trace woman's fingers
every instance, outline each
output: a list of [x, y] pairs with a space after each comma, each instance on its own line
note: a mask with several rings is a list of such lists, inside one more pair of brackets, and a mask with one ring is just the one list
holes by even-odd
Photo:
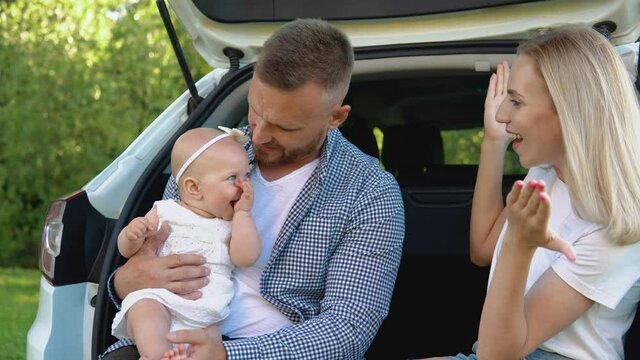
[[576, 260], [575, 250], [571, 244], [558, 237], [552, 230], [548, 229], [548, 220], [551, 214], [551, 204], [549, 196], [544, 192], [540, 192], [538, 196], [538, 209], [536, 213], [536, 220], [540, 222], [540, 227], [547, 229], [546, 242], [543, 246], [551, 250], [562, 253], [568, 260], [572, 262]]
[[507, 196], [506, 201], [507, 206], [513, 206], [518, 200], [524, 186], [524, 182], [522, 180], [519, 180], [515, 181], [510, 192], [509, 192]]
[[535, 186], [531, 184], [528, 188], [530, 189], [530, 193], [525, 206], [525, 214], [532, 217], [533, 219], [538, 221], [543, 220], [544, 216], [544, 212], [538, 212], [541, 203], [544, 199], [543, 195], [545, 190], [546, 185], [544, 181], [540, 180], [535, 183]]
[[500, 96], [504, 93], [505, 85], [503, 80], [505, 76], [504, 73], [504, 64], [500, 63], [497, 67], [496, 73], [497, 77], [496, 81], [495, 96]]
[[503, 61], [502, 64], [502, 71], [503, 69], [501, 81], [502, 79], [502, 91], [504, 91], [500, 94], [506, 95], [507, 91], [507, 86], [510, 73], [509, 65], [507, 61]]
[[514, 183], [514, 185], [507, 197], [507, 205], [511, 206], [512, 211], [524, 211], [524, 215], [530, 216], [536, 213], [539, 202], [538, 194], [545, 191], [546, 185], [544, 181], [530, 180], [525, 184], [523, 181], [519, 180]]
[[572, 245], [558, 237], [549, 229], [548, 224], [551, 213], [551, 201], [546, 191], [546, 185], [544, 181], [530, 180], [526, 184], [522, 181], [516, 181], [508, 195], [506, 201], [509, 226], [515, 227], [518, 240], [531, 246], [542, 247], [562, 253], [569, 261], [576, 261], [576, 255]]
[[516, 205], [520, 209], [525, 209], [535, 191], [536, 191], [538, 185], [538, 181], [536, 180], [530, 180], [523, 188], [520, 196]]
[[497, 77], [496, 73], [493, 73], [490, 78], [489, 84], [488, 86], [487, 93], [485, 101], [485, 107], [488, 106], [496, 95], [496, 91]]
[[575, 250], [571, 244], [563, 240], [556, 235], [550, 232], [547, 243], [545, 247], [551, 250], [559, 252], [563, 254], [569, 261], [574, 262], [576, 258]]

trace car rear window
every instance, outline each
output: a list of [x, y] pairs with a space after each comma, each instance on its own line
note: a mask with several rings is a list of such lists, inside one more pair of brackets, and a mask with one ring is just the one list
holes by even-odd
[[[480, 156], [480, 148], [483, 137], [483, 128], [470, 128], [472, 129], [450, 130], [441, 131], [444, 147], [444, 164], [459, 165], [478, 165]], [[509, 147], [505, 157], [504, 175], [511, 175], [526, 174], [527, 169], [521, 166], [517, 154]]]

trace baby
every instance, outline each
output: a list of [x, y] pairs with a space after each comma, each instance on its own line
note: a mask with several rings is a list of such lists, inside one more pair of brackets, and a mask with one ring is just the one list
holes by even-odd
[[196, 300], [188, 300], [165, 289], [150, 288], [132, 292], [124, 298], [121, 309], [115, 316], [112, 326], [112, 334], [119, 338], [130, 338], [134, 340], [143, 359], [160, 359], [173, 346], [165, 339], [168, 332], [182, 329], [203, 328], [220, 321], [229, 314], [228, 305], [233, 295], [233, 285], [230, 278], [234, 266], [246, 267], [252, 265], [260, 257], [261, 243], [251, 212], [253, 201], [253, 189], [248, 177], [250, 169], [247, 154], [242, 144], [249, 139], [238, 130], [221, 127], [225, 132], [209, 128], [190, 129], [177, 139], [171, 154], [172, 174], [179, 187], [180, 201], [170, 200], [155, 201], [153, 208], [144, 216], [133, 219], [118, 235], [118, 249], [124, 258], [129, 258], [140, 249], [146, 237], [157, 230], [163, 221], [170, 225], [169, 235], [159, 252], [160, 256], [181, 253], [196, 253], [204, 256], [210, 269], [209, 282], [202, 290], [202, 297]]

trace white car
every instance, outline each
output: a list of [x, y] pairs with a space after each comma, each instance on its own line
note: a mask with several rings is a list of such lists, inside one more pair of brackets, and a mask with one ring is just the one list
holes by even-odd
[[[351, 87], [346, 101], [353, 110], [342, 132], [366, 153], [380, 158], [383, 166], [397, 176], [405, 197], [406, 231], [404, 254], [389, 315], [368, 352], [366, 358], [406, 358], [468, 351], [476, 337], [488, 270], [475, 267], [469, 262], [468, 245], [469, 216], [482, 126], [483, 103], [490, 73], [501, 60], [513, 60], [517, 43], [548, 27], [563, 23], [586, 23], [607, 34], [629, 66], [631, 76], [637, 77], [637, 41], [640, 34], [640, 2], [636, 0], [458, 1], [396, 1], [382, 0], [354, 1], [238, 0], [233, 1], [169, 0], [171, 7], [192, 37], [196, 49], [215, 70], [193, 84], [186, 76], [189, 90], [176, 99], [121, 155], [77, 192], [62, 197], [51, 204], [43, 227], [40, 260], [42, 272], [38, 313], [28, 333], [27, 359], [94, 359], [116, 340], [109, 334], [114, 311], [105, 288], [108, 277], [122, 261], [116, 247], [117, 234], [132, 218], [145, 213], [154, 200], [160, 199], [169, 175], [169, 150], [178, 136], [189, 128], [221, 125], [232, 127], [246, 124], [247, 94], [255, 60], [265, 39], [284, 22], [301, 16], [326, 18], [349, 35], [357, 57]], [[627, 341], [627, 358], [640, 358], [640, 324], [634, 324]], [[506, 184], [524, 175], [516, 160], [511, 159]], [[409, 324], [422, 330], [418, 334], [406, 329]], [[452, 275], [441, 279], [442, 272]]]

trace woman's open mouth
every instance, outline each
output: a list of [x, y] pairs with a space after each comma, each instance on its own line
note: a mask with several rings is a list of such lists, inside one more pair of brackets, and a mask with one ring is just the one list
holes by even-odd
[[523, 138], [520, 134], [514, 133], [509, 133], [512, 139], [512, 148], [515, 150], [519, 147], [521, 142], [522, 142]]

